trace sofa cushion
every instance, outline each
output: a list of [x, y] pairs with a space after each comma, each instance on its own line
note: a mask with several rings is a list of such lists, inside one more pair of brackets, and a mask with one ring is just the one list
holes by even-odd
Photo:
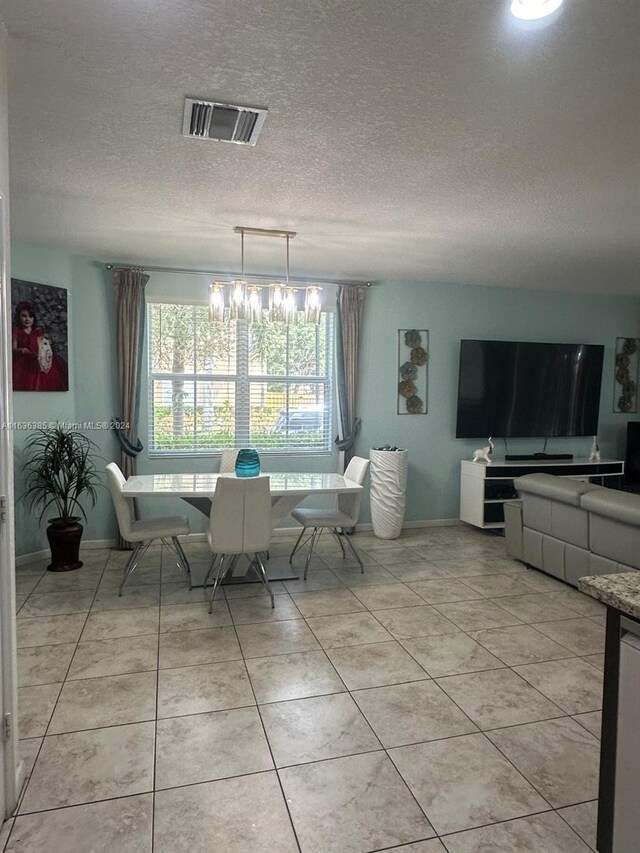
[[587, 482], [573, 480], [568, 478], [542, 473], [533, 473], [514, 479], [514, 486], [519, 494], [524, 493], [537, 495], [544, 498], [578, 506], [581, 506], [581, 496], [592, 491], [599, 491], [604, 488]]

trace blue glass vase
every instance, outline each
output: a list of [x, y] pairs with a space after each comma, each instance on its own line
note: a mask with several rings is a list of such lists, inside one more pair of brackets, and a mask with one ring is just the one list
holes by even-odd
[[260, 475], [260, 460], [258, 452], [253, 449], [239, 449], [236, 459], [235, 472], [237, 477], [253, 477]]

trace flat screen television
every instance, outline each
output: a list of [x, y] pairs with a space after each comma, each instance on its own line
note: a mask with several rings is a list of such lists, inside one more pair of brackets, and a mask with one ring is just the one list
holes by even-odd
[[539, 343], [484, 340], [461, 340], [456, 438], [582, 436], [597, 434], [604, 346], [600, 345]]

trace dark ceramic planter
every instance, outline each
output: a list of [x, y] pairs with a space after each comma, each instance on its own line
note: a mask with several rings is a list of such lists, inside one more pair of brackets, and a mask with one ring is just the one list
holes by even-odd
[[80, 544], [83, 532], [83, 526], [76, 517], [66, 521], [59, 518], [50, 520], [49, 525], [46, 532], [50, 547], [52, 560], [47, 569], [51, 571], [61, 572], [79, 569], [83, 564], [79, 559]]

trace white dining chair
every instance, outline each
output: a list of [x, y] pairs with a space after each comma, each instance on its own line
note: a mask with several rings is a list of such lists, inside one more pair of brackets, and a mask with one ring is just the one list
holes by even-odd
[[[345, 542], [359, 564], [361, 573], [365, 573], [363, 563], [345, 531], [355, 527], [359, 516], [362, 494], [362, 490], [356, 493], [338, 494], [337, 508], [333, 509], [296, 508], [291, 511], [291, 516], [304, 526], [289, 557], [289, 563], [292, 563], [293, 557], [299, 548], [309, 543], [304, 572], [304, 579], [306, 579], [311, 558], [319, 537], [324, 530], [328, 529], [339, 544], [344, 558], [346, 555]], [[354, 456], [349, 463], [344, 474], [344, 478], [363, 486], [369, 468], [370, 460], [360, 457]], [[301, 543], [307, 528], [313, 528], [313, 531], [305, 542]]]
[[238, 448], [233, 448], [229, 449], [223, 449], [221, 452], [219, 473], [235, 473], [235, 466], [238, 452]]
[[107, 486], [110, 492], [116, 513], [120, 533], [123, 539], [136, 545], [124, 569], [123, 576], [119, 589], [120, 597], [126, 581], [136, 569], [142, 557], [153, 541], [159, 540], [176, 555], [176, 565], [184, 572], [191, 590], [192, 586], [190, 565], [178, 537], [188, 535], [190, 531], [189, 523], [185, 516], [162, 517], [143, 520], [135, 519], [133, 499], [126, 496], [122, 490], [126, 480], [117, 464], [109, 463], [106, 467]]
[[225, 562], [230, 556], [233, 560], [242, 555], [253, 556], [252, 566], [258, 573], [270, 596], [272, 609], [275, 605], [274, 597], [266, 575], [263, 556], [268, 551], [272, 534], [270, 477], [241, 478], [222, 477], [217, 480], [215, 493], [213, 497], [207, 539], [213, 555], [210, 567], [204, 582], [204, 592], [206, 600], [208, 580], [213, 576], [213, 583], [209, 603], [209, 612], [212, 612], [214, 596], [217, 588], [225, 573]]

